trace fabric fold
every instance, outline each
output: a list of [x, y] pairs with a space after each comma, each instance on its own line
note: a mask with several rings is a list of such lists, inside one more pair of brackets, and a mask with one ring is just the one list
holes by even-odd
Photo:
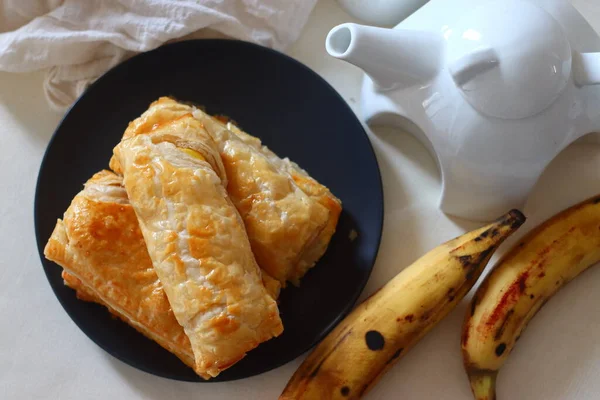
[[91, 1], [69, 0], [36, 0], [32, 1], [8, 0], [0, 6], [0, 71], [25, 72], [49, 68], [49, 74], [44, 83], [44, 91], [51, 106], [58, 110], [64, 110], [82, 93], [88, 85], [110, 68], [137, 53], [154, 49], [167, 42], [184, 39], [214, 37], [226, 37], [248, 41], [279, 50], [283, 50], [297, 39], [317, 0], [101, 0]]

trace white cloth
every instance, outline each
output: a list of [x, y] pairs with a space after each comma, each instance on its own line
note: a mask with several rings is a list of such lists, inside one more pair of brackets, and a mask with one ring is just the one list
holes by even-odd
[[253, 42], [269, 47], [282, 50], [297, 39], [317, 0], [4, 0], [0, 0], [0, 71], [21, 72], [49, 68], [44, 84], [44, 92], [49, 103], [54, 109], [64, 110], [83, 92], [88, 85], [107, 70], [135, 53], [151, 50], [168, 41], [201, 37], [230, 37]]

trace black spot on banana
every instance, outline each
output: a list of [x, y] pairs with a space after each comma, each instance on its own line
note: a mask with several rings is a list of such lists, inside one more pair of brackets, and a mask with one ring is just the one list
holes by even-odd
[[372, 330], [371, 330], [366, 333], [365, 338], [366, 344], [369, 349], [374, 351], [381, 350], [384, 348], [385, 344], [385, 338], [379, 332]]
[[509, 236], [526, 220], [519, 211], [514, 210], [487, 226], [461, 236], [435, 248], [405, 269], [379, 290], [357, 307], [313, 350], [293, 376], [281, 395], [280, 400], [301, 400], [358, 399], [370, 390], [384, 373], [390, 368], [457, 305], [474, 284], [496, 249]]
[[592, 265], [600, 262], [600, 196], [596, 196], [556, 215], [532, 231], [504, 256], [486, 278], [475, 294], [463, 326], [462, 347], [464, 362], [476, 400], [496, 400], [495, 385], [497, 373], [506, 360], [525, 327], [549, 298], [568, 282]]

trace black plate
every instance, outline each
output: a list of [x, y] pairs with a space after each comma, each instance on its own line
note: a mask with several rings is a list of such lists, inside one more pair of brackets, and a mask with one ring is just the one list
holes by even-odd
[[[228, 115], [281, 156], [289, 156], [342, 200], [344, 209], [335, 235], [326, 254], [303, 280], [300, 288], [289, 287], [282, 292], [280, 306], [285, 332], [279, 337], [262, 344], [236, 365], [221, 374], [213, 381], [225, 381], [252, 376], [275, 368], [296, 358], [318, 342], [349, 312], [368, 280], [379, 247], [383, 218], [382, 184], [375, 156], [365, 131], [349, 107], [330, 85], [308, 68], [283, 54], [245, 42], [221, 40], [199, 40], [176, 43], [134, 57], [108, 72], [92, 85], [70, 110], [58, 127], [48, 147], [40, 169], [35, 200], [35, 223], [38, 247], [46, 275], [59, 301], [73, 320], [86, 335], [107, 352], [126, 363], [153, 374], [178, 380], [199, 381], [197, 376], [174, 356], [124, 323], [114, 318], [101, 306], [77, 300], [73, 291], [63, 285], [59, 267], [43, 258], [43, 248], [54, 226], [84, 182], [94, 173], [104, 168], [129, 121], [140, 115], [154, 99], [167, 95], [203, 105], [209, 113]], [[353, 228], [359, 237], [352, 242], [348, 235]]]

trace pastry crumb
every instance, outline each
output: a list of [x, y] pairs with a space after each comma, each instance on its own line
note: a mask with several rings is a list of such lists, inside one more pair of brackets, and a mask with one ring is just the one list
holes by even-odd
[[354, 241], [358, 236], [358, 234], [356, 230], [352, 229], [349, 233], [349, 237], [348, 235], [350, 241]]

